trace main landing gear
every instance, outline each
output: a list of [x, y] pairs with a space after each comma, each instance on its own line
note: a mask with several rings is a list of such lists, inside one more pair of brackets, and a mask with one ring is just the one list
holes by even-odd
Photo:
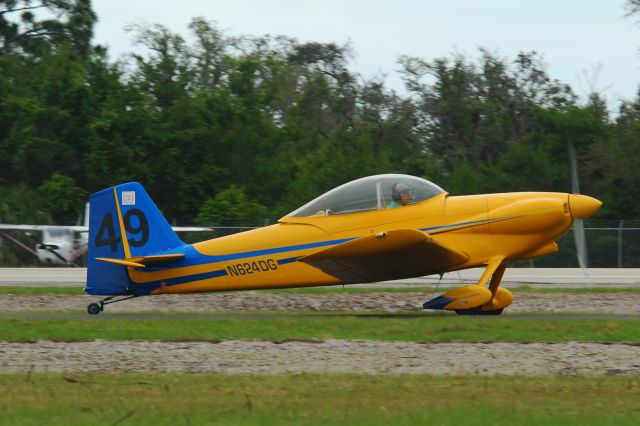
[[482, 310], [482, 306], [477, 308], [469, 309], [461, 309], [455, 310], [456, 314], [461, 315], [500, 315], [503, 311], [504, 308], [497, 309], [491, 310]]
[[127, 296], [119, 299], [113, 300], [116, 296], [111, 296], [101, 300], [96, 303], [92, 303], [87, 306], [87, 313], [91, 315], [96, 315], [104, 310], [104, 305], [123, 301], [138, 297], [138, 295], [130, 295], [132, 296]]
[[[461, 315], [500, 315], [505, 307], [509, 306], [513, 300], [513, 295], [508, 290], [499, 287], [501, 281], [506, 268], [503, 256], [495, 256], [488, 262], [487, 266], [478, 283], [455, 289], [424, 303], [423, 309], [437, 309], [452, 310]], [[490, 278], [489, 288], [485, 287]]]

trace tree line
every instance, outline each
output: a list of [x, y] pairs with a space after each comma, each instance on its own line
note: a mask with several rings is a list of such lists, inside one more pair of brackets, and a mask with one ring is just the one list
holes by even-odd
[[549, 76], [537, 52], [523, 52], [509, 59], [482, 49], [472, 58], [459, 55], [430, 59], [404, 56], [400, 61], [406, 93], [390, 90], [382, 79], [365, 79], [349, 68], [355, 52], [347, 45], [299, 41], [286, 36], [230, 36], [202, 17], [191, 20], [188, 39], [160, 25], [129, 27], [134, 42], [147, 48], [122, 60], [111, 60], [107, 49], [91, 41], [96, 17], [89, 0], [2, 0], [0, 8], [0, 222], [73, 223], [90, 193], [115, 184], [133, 180], [141, 181], [170, 221], [180, 224], [232, 225], [271, 222], [330, 188], [365, 175], [394, 172], [411, 174], [432, 180], [453, 195], [526, 190], [571, 192], [568, 146], [576, 147], [581, 191], [605, 202], [598, 219], [632, 219], [640, 217], [640, 97], [623, 101], [612, 115], [600, 93], [591, 93], [587, 100], [580, 100], [570, 86]]

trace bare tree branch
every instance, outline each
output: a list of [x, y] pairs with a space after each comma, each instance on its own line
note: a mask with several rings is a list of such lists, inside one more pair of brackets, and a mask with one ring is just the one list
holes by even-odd
[[47, 5], [45, 4], [41, 4], [37, 6], [25, 7], [0, 11], [0, 16], [4, 15], [4, 14], [16, 12], [26, 10], [31, 10], [38, 9], [43, 7], [47, 7]]

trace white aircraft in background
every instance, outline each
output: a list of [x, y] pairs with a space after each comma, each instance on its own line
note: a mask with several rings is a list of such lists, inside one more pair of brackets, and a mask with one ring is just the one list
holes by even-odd
[[[40, 264], [47, 266], [78, 266], [75, 262], [87, 252], [89, 223], [89, 203], [86, 203], [82, 225], [68, 226], [58, 225], [5, 224], [0, 222], [0, 238], [4, 237], [25, 251], [34, 255]], [[29, 233], [37, 232], [41, 234], [39, 242], [35, 244], [35, 249], [25, 244], [5, 231], [21, 231]], [[177, 232], [202, 232], [213, 231], [213, 228], [205, 227], [172, 227]]]

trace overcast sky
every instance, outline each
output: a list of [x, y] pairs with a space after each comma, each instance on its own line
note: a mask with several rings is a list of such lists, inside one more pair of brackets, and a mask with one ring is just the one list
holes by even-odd
[[526, 2], [510, 0], [399, 0], [186, 0], [178, 1], [156, 0], [92, 0], [99, 20], [95, 33], [95, 42], [108, 46], [113, 59], [134, 49], [130, 34], [123, 31], [126, 25], [137, 23], [162, 24], [183, 35], [188, 34], [187, 25], [191, 18], [201, 16], [214, 21], [228, 35], [285, 35], [304, 41], [351, 43], [356, 55], [351, 68], [366, 78], [384, 74], [389, 87], [402, 91], [397, 62], [399, 55], [417, 56], [428, 60], [457, 53], [476, 56], [479, 46], [512, 60], [518, 52], [535, 50], [542, 53], [550, 76], [571, 85], [576, 93], [583, 96], [593, 87], [604, 94], [613, 108], [623, 99], [635, 98], [640, 82], [640, 27], [634, 19], [625, 17], [624, 0], [539, 0]]

